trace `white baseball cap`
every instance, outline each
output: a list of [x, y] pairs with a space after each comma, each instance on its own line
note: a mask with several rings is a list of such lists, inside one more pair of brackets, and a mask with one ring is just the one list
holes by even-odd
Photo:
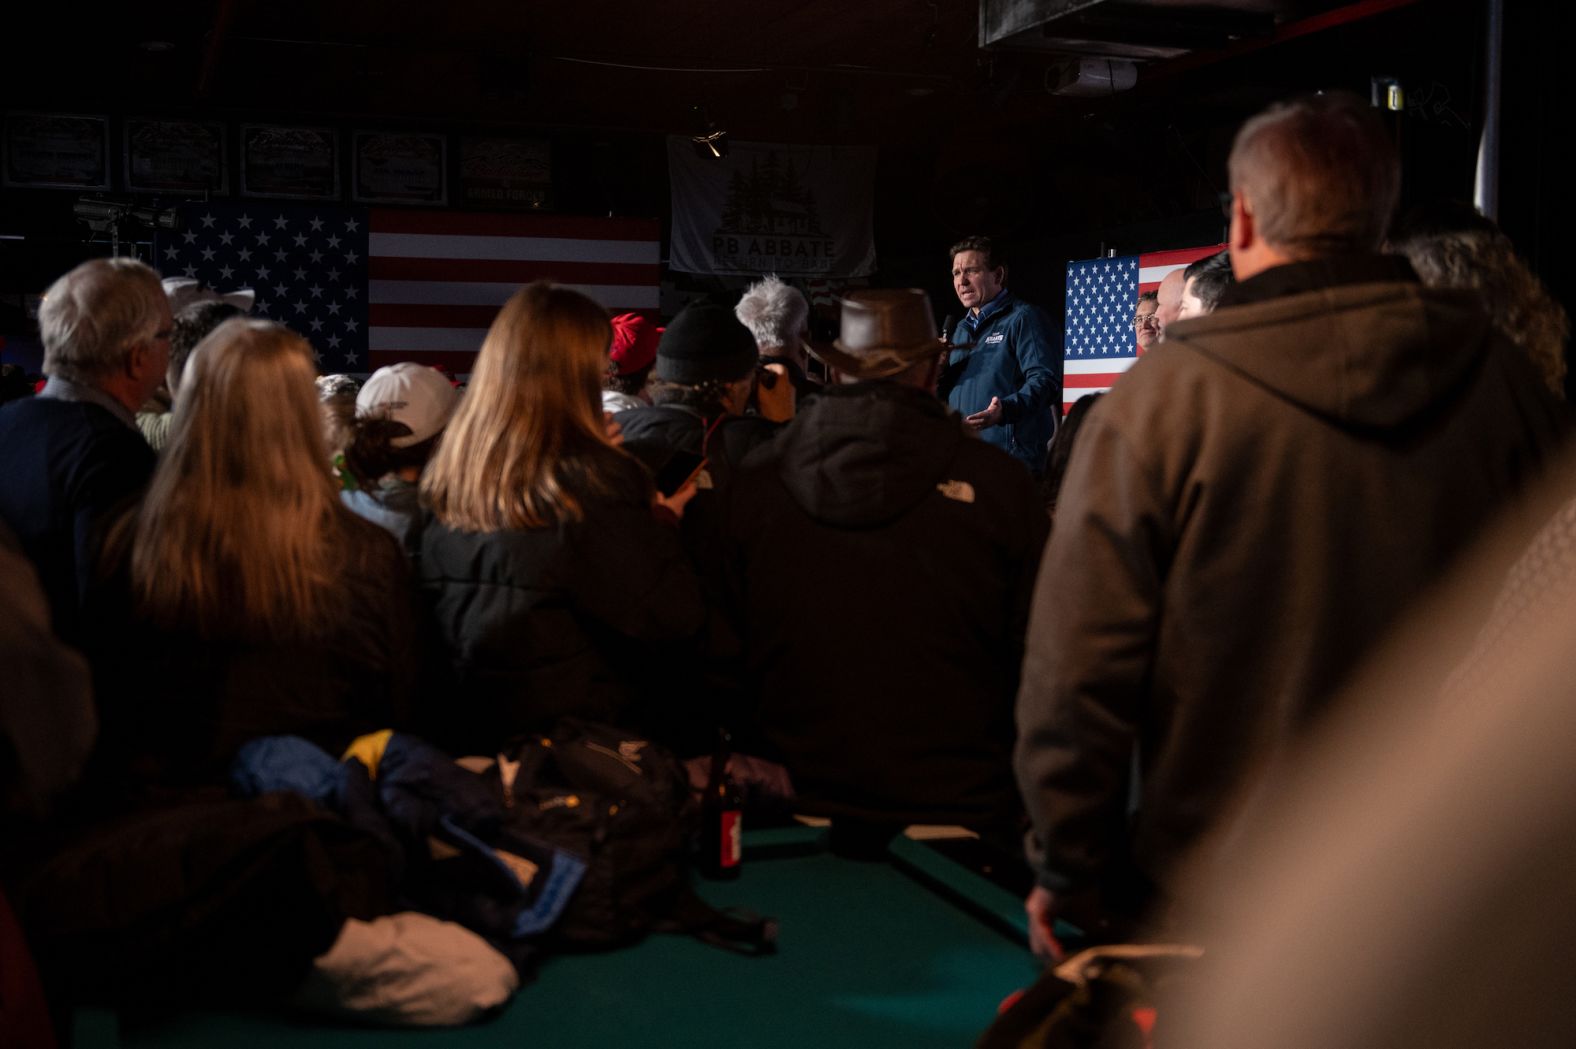
[[433, 368], [412, 362], [402, 362], [379, 369], [370, 376], [357, 395], [356, 403], [357, 415], [361, 417], [384, 417], [403, 424], [411, 429], [411, 435], [392, 438], [393, 447], [408, 447], [426, 440], [441, 432], [451, 417], [458, 399], [455, 389], [446, 377]]

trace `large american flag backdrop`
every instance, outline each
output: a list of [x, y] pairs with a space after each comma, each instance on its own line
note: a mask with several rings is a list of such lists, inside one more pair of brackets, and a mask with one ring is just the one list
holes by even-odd
[[181, 206], [179, 232], [161, 232], [155, 239], [155, 265], [164, 276], [192, 276], [220, 292], [251, 286], [258, 297], [252, 314], [282, 322], [311, 341], [323, 371], [364, 372], [404, 359], [435, 365], [455, 375], [468, 373], [484, 336], [499, 308], [521, 285], [542, 278], [573, 286], [613, 311], [655, 311], [659, 304], [659, 229], [655, 220], [615, 219], [285, 205], [253, 202]]
[[1107, 390], [1137, 358], [1139, 352], [1132, 323], [1139, 293], [1155, 290], [1166, 275], [1225, 248], [1225, 244], [1070, 262], [1067, 267], [1064, 349], [1064, 412], [1081, 397]]

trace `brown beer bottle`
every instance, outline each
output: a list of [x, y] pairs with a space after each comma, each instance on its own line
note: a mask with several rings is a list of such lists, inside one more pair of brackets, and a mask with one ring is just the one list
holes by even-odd
[[742, 858], [742, 800], [739, 790], [728, 775], [726, 768], [731, 752], [731, 735], [725, 730], [719, 730], [717, 747], [714, 751], [707, 785], [702, 804], [702, 821], [700, 871], [706, 877], [716, 879], [733, 879], [739, 876]]

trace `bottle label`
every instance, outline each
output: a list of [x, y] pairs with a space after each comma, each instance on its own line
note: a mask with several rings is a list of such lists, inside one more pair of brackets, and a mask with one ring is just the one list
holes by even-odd
[[742, 856], [742, 813], [737, 810], [723, 810], [719, 815], [721, 832], [719, 838], [719, 865], [725, 869], [737, 867], [740, 863]]

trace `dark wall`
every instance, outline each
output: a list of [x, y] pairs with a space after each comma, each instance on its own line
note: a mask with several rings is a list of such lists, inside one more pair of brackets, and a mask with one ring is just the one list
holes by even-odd
[[[1217, 196], [1226, 188], [1226, 160], [1235, 131], [1244, 119], [1276, 100], [1307, 91], [1343, 89], [1368, 97], [1373, 76], [1396, 76], [1408, 90], [1405, 112], [1385, 115], [1403, 155], [1403, 205], [1440, 196], [1471, 199], [1477, 142], [1482, 55], [1478, 0], [1434, 0], [1279, 44], [1249, 50], [1170, 77], [1141, 75], [1137, 88], [1120, 96], [1084, 101], [1071, 111], [1047, 105], [1045, 118], [1005, 133], [995, 132], [972, 139], [957, 129], [937, 129], [952, 145], [928, 158], [906, 158], [910, 182], [899, 192], [884, 186], [876, 219], [884, 282], [917, 284], [929, 289], [940, 313], [952, 304], [944, 248], [964, 232], [985, 231], [1007, 241], [1016, 260], [1011, 279], [1019, 292], [1059, 312], [1066, 261], [1093, 257], [1111, 249], [1123, 254], [1223, 241], [1226, 227]], [[892, 201], [908, 209], [894, 214]]]
[[[962, 235], [984, 231], [1003, 241], [1013, 260], [1011, 282], [1020, 293], [1058, 313], [1065, 262], [1113, 250], [1123, 253], [1217, 242], [1225, 231], [1216, 195], [1225, 188], [1225, 159], [1239, 122], [1272, 100], [1302, 91], [1341, 88], [1367, 95], [1371, 76], [1396, 76], [1408, 90], [1405, 112], [1387, 116], [1404, 156], [1406, 204], [1440, 195], [1470, 200], [1480, 119], [1483, 3], [1478, 0], [1430, 0], [1272, 46], [1253, 46], [1167, 77], [1164, 69], [1144, 71], [1135, 90], [1100, 100], [1053, 99], [1033, 77], [1005, 78], [996, 90], [1001, 110], [936, 127], [928, 137], [900, 136], [908, 145], [881, 143], [873, 216], [881, 267], [876, 284], [926, 287], [939, 315], [953, 307], [945, 248]], [[1566, 244], [1571, 204], [1554, 164], [1571, 121], [1560, 59], [1570, 13], [1512, 4], [1507, 59], [1503, 225], [1568, 308], [1572, 302], [1572, 276]], [[547, 138], [553, 146], [554, 209], [575, 214], [667, 217], [669, 199], [664, 140], [653, 134], [519, 128], [514, 133]], [[16, 303], [20, 292], [35, 292], [79, 259], [108, 249], [89, 246], [70, 213], [74, 192], [6, 190], [0, 193], [0, 234], [24, 234], [26, 241], [0, 241], [0, 302]], [[243, 119], [310, 119], [310, 113], [245, 114]], [[449, 133], [499, 130], [455, 124]], [[205, 114], [238, 123], [242, 114]]]
[[[1569, 66], [1569, 35], [1576, 30], [1576, 15], [1568, 4], [1518, 5], [1507, 0], [1503, 113], [1503, 160], [1499, 223], [1534, 270], [1571, 315], [1576, 313], [1576, 264], [1570, 247], [1576, 232], [1576, 213], [1565, 161], [1576, 130]], [[1576, 375], [1567, 374], [1567, 396], [1576, 398]]]

